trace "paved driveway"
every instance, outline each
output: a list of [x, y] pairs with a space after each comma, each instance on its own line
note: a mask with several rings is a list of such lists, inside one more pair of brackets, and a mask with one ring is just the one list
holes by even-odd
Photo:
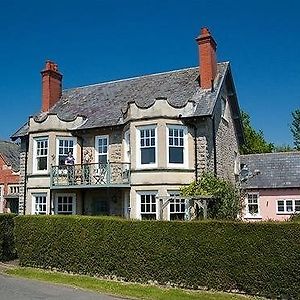
[[71, 288], [59, 285], [54, 285], [32, 280], [22, 279], [12, 277], [0, 274], [0, 300], [24, 300], [41, 299], [46, 300], [50, 299], [73, 300], [119, 300], [121, 299], [96, 293], [83, 291], [79, 289]]

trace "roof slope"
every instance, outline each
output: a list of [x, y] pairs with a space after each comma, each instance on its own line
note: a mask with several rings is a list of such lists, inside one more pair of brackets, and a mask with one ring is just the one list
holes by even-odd
[[[194, 117], [209, 116], [213, 114], [214, 108], [221, 88], [226, 78], [232, 80], [229, 62], [217, 63], [217, 74], [214, 83], [214, 90], [207, 89], [203, 90], [199, 85], [199, 67], [195, 67], [155, 74], [97, 84], [63, 90], [61, 99], [53, 106], [49, 113], [53, 114], [57, 114], [60, 119], [65, 120], [70, 120], [79, 115], [86, 116], [86, 121], [77, 129], [84, 129], [111, 126], [119, 125], [123, 124], [123, 115], [122, 110], [126, 109], [129, 103], [135, 102], [138, 107], [143, 108], [148, 108], [159, 98], [165, 98], [172, 107], [184, 107], [190, 101], [194, 103], [194, 113], [188, 116], [181, 117]], [[27, 135], [28, 131], [28, 125], [24, 124], [16, 133], [12, 135], [12, 139]], [[235, 117], [235, 123], [238, 132], [242, 130], [239, 125], [240, 119]], [[34, 117], [39, 120], [45, 118], [45, 113], [41, 113]], [[236, 98], [233, 110], [239, 110]]]
[[[198, 83], [199, 71], [199, 67], [190, 68], [127, 79], [103, 83], [71, 89], [63, 91], [62, 97], [50, 111], [52, 113], [56, 113], [60, 118], [67, 119], [72, 119], [78, 115], [83, 115], [87, 117], [87, 121], [78, 129], [117, 125], [122, 123], [122, 109], [126, 108], [127, 104], [135, 102], [138, 107], [145, 108], [150, 107], [155, 101], [155, 99], [163, 97], [166, 98], [169, 104], [174, 107], [184, 107], [188, 101], [193, 101], [196, 105], [197, 116], [209, 115], [212, 111], [216, 100], [215, 93], [213, 93], [201, 90]], [[215, 85], [220, 85], [227, 69], [228, 63], [218, 63], [218, 74]]]
[[14, 171], [19, 171], [20, 167], [20, 149], [19, 145], [16, 144], [8, 141], [1, 141], [0, 139], [0, 153], [4, 160], [7, 165], [11, 166]]
[[253, 188], [251, 189], [260, 188], [264, 189], [269, 188], [291, 188], [300, 187], [300, 152], [293, 152], [273, 153], [257, 154], [245, 155], [241, 155], [241, 162], [247, 165], [251, 172], [258, 169], [261, 173], [254, 177], [249, 179], [244, 185], [245, 188]]

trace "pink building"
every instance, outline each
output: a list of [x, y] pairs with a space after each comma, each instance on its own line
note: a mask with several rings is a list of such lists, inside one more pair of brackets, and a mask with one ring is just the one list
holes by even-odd
[[245, 201], [245, 206], [243, 218], [246, 220], [286, 220], [293, 214], [300, 213], [300, 152], [294, 152], [272, 153], [244, 155], [241, 156], [241, 163], [246, 164], [251, 173], [259, 170], [259, 174], [247, 180], [242, 186], [245, 190], [246, 194]]

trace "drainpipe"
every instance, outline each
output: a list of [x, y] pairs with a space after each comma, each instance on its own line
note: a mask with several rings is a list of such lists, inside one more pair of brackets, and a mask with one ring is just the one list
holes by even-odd
[[212, 134], [213, 142], [214, 158], [213, 156], [214, 162], [214, 175], [217, 176], [217, 161], [216, 144], [216, 136], [215, 121], [215, 117], [214, 115], [211, 119], [212, 123]]

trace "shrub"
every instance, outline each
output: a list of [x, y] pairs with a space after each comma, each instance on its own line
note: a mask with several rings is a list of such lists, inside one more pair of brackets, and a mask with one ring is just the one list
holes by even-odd
[[0, 261], [5, 261], [16, 258], [16, 252], [14, 238], [14, 222], [13, 218], [16, 216], [13, 214], [0, 214]]
[[133, 221], [107, 218], [75, 216], [20, 216], [16, 219], [16, 243], [21, 265], [46, 268], [54, 268], [64, 271], [101, 276], [115, 276], [130, 281], [138, 281], [142, 282], [155, 281], [161, 284], [170, 283], [190, 288], [202, 287], [223, 290], [239, 290], [251, 294], [258, 294], [269, 297], [300, 298], [300, 224], [289, 222], [277, 223], [273, 222], [259, 223], [226, 222], [222, 221], [174, 222], [152, 221]]
[[242, 207], [238, 190], [231, 182], [222, 178], [217, 177], [212, 174], [208, 173], [204, 173], [198, 181], [194, 181], [189, 185], [181, 189], [181, 193], [185, 196], [197, 196], [210, 195], [214, 198], [210, 200], [208, 204], [208, 217], [214, 219], [235, 220], [241, 211]]

